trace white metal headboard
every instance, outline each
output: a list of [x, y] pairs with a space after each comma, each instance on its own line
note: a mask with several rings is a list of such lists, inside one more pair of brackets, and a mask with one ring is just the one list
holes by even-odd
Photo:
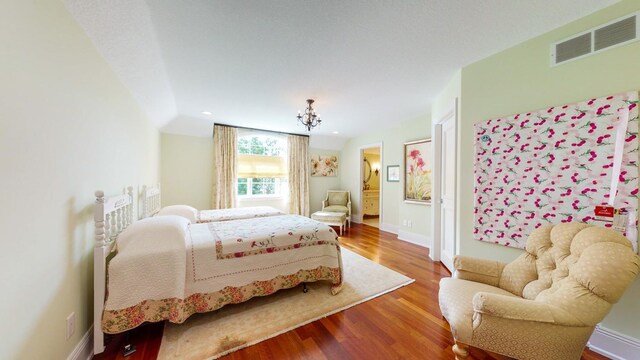
[[152, 216], [159, 212], [161, 208], [161, 188], [159, 183], [154, 186], [148, 186], [144, 185], [142, 191], [142, 199], [143, 203], [142, 207], [143, 209], [143, 213], [142, 217], [144, 218]]
[[96, 354], [104, 352], [104, 335], [101, 324], [106, 292], [106, 258], [111, 252], [116, 239], [119, 234], [133, 222], [133, 187], [128, 186], [125, 194], [107, 198], [104, 197], [104, 191], [95, 191], [96, 200], [94, 211], [95, 232], [94, 265], [94, 352]]

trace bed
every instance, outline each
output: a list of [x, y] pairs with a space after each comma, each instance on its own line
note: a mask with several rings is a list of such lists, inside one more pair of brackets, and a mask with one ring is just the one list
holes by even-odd
[[131, 187], [129, 193], [106, 199], [101, 191], [96, 192], [95, 222], [96, 226], [96, 246], [94, 254], [95, 321], [94, 332], [95, 339], [94, 352], [99, 354], [104, 348], [104, 333], [121, 333], [146, 322], [168, 321], [181, 324], [192, 314], [216, 310], [228, 304], [244, 302], [256, 296], [263, 296], [307, 282], [326, 281], [332, 294], [336, 294], [341, 290], [343, 277], [341, 256], [338, 236], [329, 226], [301, 216], [289, 215], [204, 223], [192, 223], [184, 217], [172, 215], [149, 217], [133, 222]]
[[221, 209], [211, 210], [199, 210], [187, 205], [174, 205], [161, 207], [161, 195], [160, 184], [148, 187], [143, 185], [142, 196], [143, 218], [156, 215], [175, 215], [187, 217], [193, 222], [203, 223], [267, 217], [285, 215], [285, 212], [269, 206], [260, 206], [240, 208]]

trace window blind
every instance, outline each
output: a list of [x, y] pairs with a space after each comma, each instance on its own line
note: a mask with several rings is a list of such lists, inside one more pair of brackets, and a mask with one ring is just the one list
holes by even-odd
[[287, 177], [288, 173], [286, 160], [284, 157], [255, 155], [249, 154], [238, 154], [238, 178], [277, 178]]

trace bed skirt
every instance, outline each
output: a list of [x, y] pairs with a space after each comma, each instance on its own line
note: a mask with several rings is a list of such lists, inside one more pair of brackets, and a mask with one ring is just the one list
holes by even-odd
[[123, 332], [134, 328], [145, 322], [157, 322], [167, 320], [173, 323], [183, 323], [189, 317], [195, 313], [203, 313], [217, 310], [228, 304], [235, 304], [244, 302], [256, 296], [264, 296], [272, 294], [279, 290], [291, 288], [305, 282], [314, 282], [324, 280], [331, 281], [331, 294], [336, 295], [342, 288], [342, 276], [341, 269], [321, 266], [310, 270], [302, 270], [290, 275], [280, 275], [273, 279], [262, 281], [255, 281], [247, 285], [239, 287], [228, 286], [218, 291], [210, 293], [198, 293], [191, 295], [185, 299], [174, 298], [158, 300], [146, 300], [136, 305], [121, 310], [103, 310], [102, 327], [105, 333], [114, 334]]

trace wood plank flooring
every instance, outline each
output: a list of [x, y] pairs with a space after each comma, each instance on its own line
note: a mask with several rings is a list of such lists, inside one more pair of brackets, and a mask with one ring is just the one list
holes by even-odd
[[[438, 284], [441, 277], [451, 276], [441, 264], [429, 261], [427, 249], [399, 240], [392, 234], [381, 231], [373, 227], [354, 223], [341, 239], [343, 246], [357, 253], [412, 278], [416, 279], [415, 283], [323, 319], [319, 320], [258, 344], [230, 354], [222, 359], [429, 359], [454, 359], [451, 333], [447, 322], [442, 318], [437, 301]], [[125, 359], [131, 360], [144, 359], [156, 359], [162, 336], [163, 324], [146, 324], [131, 332], [131, 340], [139, 350]], [[107, 351], [94, 359], [124, 359], [121, 353], [124, 336], [119, 335], [108, 339]], [[478, 349], [472, 349], [470, 358], [478, 360], [493, 359], [490, 355]], [[586, 349], [582, 356], [583, 360], [605, 359], [607, 358]]]

